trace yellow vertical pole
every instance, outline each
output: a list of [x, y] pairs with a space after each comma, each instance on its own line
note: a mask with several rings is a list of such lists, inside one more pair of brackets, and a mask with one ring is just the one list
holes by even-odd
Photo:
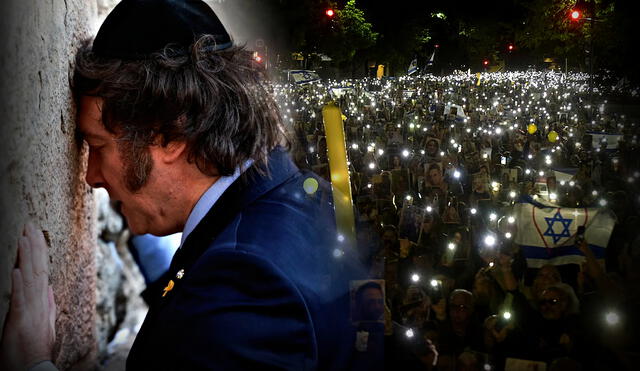
[[384, 75], [384, 65], [381, 64], [379, 65], [378, 66], [376, 75], [378, 80], [382, 79], [382, 78]]
[[355, 246], [355, 225], [351, 189], [347, 163], [347, 157], [344, 130], [341, 110], [332, 102], [323, 107], [322, 112], [325, 129], [333, 197], [334, 201], [337, 229], [341, 240], [349, 246]]

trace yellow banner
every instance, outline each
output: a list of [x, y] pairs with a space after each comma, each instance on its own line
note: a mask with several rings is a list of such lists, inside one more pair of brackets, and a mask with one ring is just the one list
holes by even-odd
[[350, 246], [355, 246], [355, 225], [351, 189], [347, 163], [347, 156], [342, 115], [340, 108], [333, 103], [329, 103], [323, 107], [322, 113], [324, 122], [326, 136], [332, 191], [334, 201], [337, 227], [339, 235], [338, 240]]

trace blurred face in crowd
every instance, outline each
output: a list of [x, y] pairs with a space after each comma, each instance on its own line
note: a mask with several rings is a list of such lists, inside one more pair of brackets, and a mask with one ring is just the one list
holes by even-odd
[[545, 265], [539, 269], [535, 278], [534, 279], [532, 288], [534, 296], [539, 297], [543, 291], [552, 285], [561, 282], [561, 277], [556, 267], [551, 265]]
[[451, 321], [454, 326], [464, 326], [468, 323], [473, 312], [473, 298], [472, 294], [468, 292], [461, 291], [454, 294], [451, 298], [449, 302], [449, 313]]
[[385, 229], [382, 236], [383, 244], [386, 246], [390, 246], [394, 244], [397, 238], [396, 232], [393, 230], [389, 229]]
[[557, 320], [563, 318], [568, 306], [568, 299], [566, 294], [558, 289], [552, 288], [544, 291], [541, 296], [540, 300], [538, 301], [540, 312], [546, 320]]
[[384, 312], [384, 301], [382, 291], [376, 288], [368, 288], [363, 291], [362, 295], [361, 312], [362, 319], [366, 321], [376, 321], [381, 320]]
[[393, 164], [394, 168], [402, 167], [401, 166], [401, 161], [399, 157], [398, 156], [394, 156], [393, 159]]
[[438, 145], [437, 141], [433, 140], [429, 140], [427, 143], [426, 148], [427, 155], [434, 156], [437, 154], [438, 149]]

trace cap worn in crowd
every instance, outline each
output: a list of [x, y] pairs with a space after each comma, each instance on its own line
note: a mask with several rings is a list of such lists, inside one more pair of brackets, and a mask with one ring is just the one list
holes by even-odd
[[216, 43], [215, 51], [232, 47], [232, 40], [219, 19], [210, 7], [201, 0], [122, 0], [110, 13], [102, 25], [93, 43], [92, 51], [99, 57], [130, 60], [138, 60], [148, 58], [151, 54], [162, 50], [169, 44], [183, 50], [194, 43], [201, 35], [212, 35]]

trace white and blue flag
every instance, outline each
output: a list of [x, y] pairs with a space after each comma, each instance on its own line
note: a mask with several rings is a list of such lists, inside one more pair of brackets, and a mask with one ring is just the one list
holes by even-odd
[[416, 72], [417, 72], [418, 68], [417, 64], [417, 60], [415, 57], [411, 62], [407, 72], [409, 74], [407, 75], [411, 75]]
[[289, 73], [289, 77], [297, 84], [301, 85], [320, 80], [319, 75], [315, 71], [305, 70], [290, 70]]
[[435, 48], [427, 64], [427, 66], [432, 66], [434, 62], [435, 50]]
[[538, 268], [546, 264], [560, 265], [567, 264], [580, 264], [585, 260], [584, 256], [575, 245], [575, 236], [579, 226], [585, 226], [585, 239], [597, 259], [603, 259], [605, 255], [605, 250], [615, 223], [615, 218], [608, 209], [598, 208], [566, 208], [530, 200], [516, 204], [515, 211], [517, 226], [515, 241], [520, 246], [530, 268]]
[[465, 114], [463, 107], [459, 105], [448, 103], [445, 106], [445, 108], [444, 113], [455, 117], [455, 121], [458, 122], [465, 122], [463, 121], [469, 117]]

